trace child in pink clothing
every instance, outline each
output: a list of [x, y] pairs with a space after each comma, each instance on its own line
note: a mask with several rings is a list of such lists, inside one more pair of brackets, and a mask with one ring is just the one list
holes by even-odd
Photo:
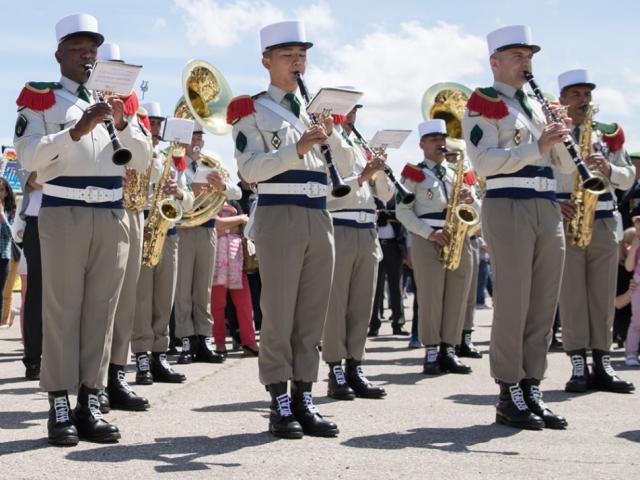
[[[626, 357], [625, 364], [633, 366], [640, 366], [640, 362], [638, 359], [638, 349], [640, 341], [640, 289], [636, 288], [631, 295], [631, 309], [632, 307], [631, 321], [629, 326], [625, 345]], [[640, 248], [640, 217], [636, 215], [633, 219], [635, 234], [628, 249], [627, 256], [625, 260], [625, 267], [628, 272], [634, 271], [634, 275], [633, 279], [636, 285], [640, 284], [640, 255], [638, 251]]]

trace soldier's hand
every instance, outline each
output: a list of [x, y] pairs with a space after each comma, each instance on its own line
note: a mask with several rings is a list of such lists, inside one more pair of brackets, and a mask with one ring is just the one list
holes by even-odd
[[296, 147], [297, 152], [299, 157], [301, 157], [308, 153], [315, 145], [324, 143], [328, 137], [322, 125], [316, 124], [306, 130], [298, 141]]
[[567, 221], [571, 221], [575, 217], [576, 213], [576, 208], [574, 203], [570, 201], [563, 202], [559, 202], [563, 219]]
[[331, 115], [320, 115], [319, 118], [320, 123], [324, 126], [325, 134], [326, 132], [327, 137], [331, 135], [333, 131], [333, 125], [334, 127], [333, 118]]
[[458, 198], [458, 202], [462, 202], [468, 204], [472, 204], [473, 202], [473, 197], [470, 189], [466, 188], [462, 188], [459, 193]]
[[611, 167], [608, 161], [600, 154], [594, 154], [587, 157], [584, 161], [588, 168], [593, 171], [593, 170], [598, 171], [604, 174], [605, 176], [610, 177], [611, 173]]
[[78, 141], [83, 136], [88, 134], [99, 124], [110, 118], [114, 112], [112, 108], [107, 102], [102, 102], [91, 105], [84, 111], [82, 116], [74, 126], [70, 130], [71, 137], [74, 141]]
[[554, 122], [546, 125], [540, 138], [538, 141], [539, 152], [543, 155], [549, 153], [554, 145], [562, 142], [563, 140], [570, 132], [569, 128], [563, 122]]
[[164, 194], [167, 195], [171, 195], [176, 196], [177, 199], [178, 197], [178, 192], [180, 192], [180, 200], [182, 196], [182, 194], [175, 180], [170, 178], [168, 179], [167, 179], [163, 189]]
[[450, 236], [449, 232], [443, 229], [438, 230], [434, 230], [427, 239], [437, 244], [441, 247], [443, 247], [448, 244], [450, 240]]
[[367, 163], [363, 170], [359, 176], [359, 182], [361, 185], [370, 180], [371, 180], [376, 173], [384, 170], [386, 164], [380, 159], [373, 159]]
[[566, 127], [571, 128], [573, 125], [572, 119], [569, 116], [567, 112], [567, 108], [559, 103], [558, 101], [549, 102], [550, 109]]
[[113, 111], [113, 119], [116, 129], [121, 130], [126, 127], [126, 122], [124, 118], [124, 103], [120, 98], [116, 97], [110, 97], [105, 100], [111, 107]]
[[215, 170], [207, 175], [207, 182], [214, 188], [218, 190], [224, 191], [226, 189], [226, 185], [219, 171]]

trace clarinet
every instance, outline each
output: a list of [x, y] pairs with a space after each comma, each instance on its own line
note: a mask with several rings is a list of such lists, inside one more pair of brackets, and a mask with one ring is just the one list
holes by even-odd
[[[582, 180], [582, 184], [585, 189], [594, 191], [605, 190], [607, 187], [602, 177], [594, 175], [583, 162], [578, 152], [575, 142], [571, 136], [567, 135], [563, 140], [563, 143], [567, 149], [573, 161]], [[523, 71], [523, 73], [541, 106], [547, 118], [550, 122], [560, 122], [559, 118], [553, 111], [534, 79], [534, 77], [531, 72]]]
[[[411, 192], [402, 184], [398, 181], [393, 172], [389, 166], [385, 164], [384, 171], [385, 173], [394, 185], [402, 203], [404, 204], [408, 204], [412, 203], [415, 199], [415, 195]], [[353, 123], [351, 123], [350, 126], [353, 132], [356, 136], [361, 142], [366, 151], [373, 156], [375, 156], [375, 154], [358, 130], [355, 127]]]
[[[338, 198], [343, 197], [349, 194], [351, 190], [350, 186], [345, 184], [338, 171], [334, 163], [331, 151], [327, 144], [320, 145], [320, 150], [324, 157], [329, 173], [333, 187], [331, 192], [334, 197]], [[307, 106], [309, 105], [310, 101], [309, 95], [300, 73], [297, 73], [297, 82], [301, 93]], [[313, 115], [311, 115], [312, 123], [317, 125], [317, 121]]]
[[[132, 158], [132, 154], [130, 150], [123, 146], [118, 137], [112, 119], [108, 118], [103, 122], [106, 128], [110, 138], [113, 149], [112, 160], [115, 165], [122, 166], [128, 164]], [[94, 96], [98, 102], [105, 102], [104, 98], [100, 92], [94, 92]], [[93, 69], [92, 65], [88, 64], [84, 66], [88, 79]]]

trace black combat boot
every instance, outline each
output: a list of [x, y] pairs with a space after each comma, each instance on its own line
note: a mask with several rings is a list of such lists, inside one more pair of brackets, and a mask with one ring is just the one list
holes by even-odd
[[459, 357], [474, 358], [482, 358], [482, 354], [475, 346], [472, 341], [471, 334], [472, 336], [472, 330], [463, 330], [460, 344], [457, 348], [457, 354]]
[[110, 402], [111, 408], [115, 409], [133, 411], [146, 411], [150, 406], [148, 400], [145, 398], [137, 395], [126, 382], [124, 366], [109, 364], [109, 370], [107, 390]]
[[150, 370], [150, 360], [149, 355], [145, 352], [135, 353], [136, 363], [136, 384], [141, 385], [152, 385], [154, 381], [153, 376]]
[[212, 340], [211, 336], [207, 336], [200, 335], [198, 338], [198, 346], [195, 354], [193, 360], [194, 362], [209, 363], [223, 363], [225, 360], [225, 356], [215, 352], [215, 349]]
[[70, 406], [67, 391], [57, 391], [55, 392], [49, 392], [48, 396], [50, 407], [47, 426], [48, 432], [48, 442], [53, 445], [64, 446], [73, 446], [77, 445], [79, 441], [77, 429], [73, 424], [70, 417]]
[[608, 351], [594, 350], [592, 352], [594, 363], [593, 369], [592, 386], [594, 389], [617, 393], [629, 393], [635, 390], [633, 383], [620, 379], [611, 365], [610, 360], [610, 356]]
[[470, 366], [463, 364], [455, 354], [455, 350], [453, 346], [445, 343], [440, 343], [439, 361], [440, 369], [443, 373], [450, 372], [456, 374], [469, 374], [472, 370]]
[[100, 407], [100, 410], [102, 414], [106, 414], [110, 412], [111, 408], [110, 401], [108, 393], [105, 389], [99, 389], [98, 394], [97, 394]]
[[115, 442], [121, 438], [118, 428], [110, 424], [104, 420], [100, 409], [98, 397], [98, 389], [93, 389], [82, 385], [78, 391], [77, 405], [73, 413], [73, 420], [78, 432], [79, 438], [99, 443], [110, 443]]
[[571, 377], [565, 386], [565, 391], [572, 393], [582, 393], [587, 391], [589, 387], [590, 381], [589, 369], [587, 364], [586, 353], [586, 349], [582, 349], [569, 352], [567, 352], [570, 357], [572, 368], [572, 373]]
[[543, 395], [539, 387], [541, 381], [534, 379], [523, 379], [520, 383], [526, 404], [533, 413], [542, 419], [546, 428], [555, 429], [565, 429], [568, 424], [565, 418], [559, 415], [554, 414], [545, 404], [543, 401]]
[[287, 381], [268, 385], [267, 388], [271, 396], [270, 414], [269, 421], [269, 430], [271, 434], [279, 438], [296, 439], [302, 438], [304, 434], [302, 427], [293, 415], [291, 409], [291, 399], [289, 396], [287, 388]]
[[348, 384], [358, 397], [365, 398], [379, 399], [387, 395], [384, 388], [371, 384], [364, 374], [360, 361], [352, 359], [346, 359], [346, 380]]
[[342, 362], [328, 362], [329, 367], [328, 390], [327, 395], [332, 398], [339, 400], [353, 400], [355, 397], [355, 393], [348, 384], [345, 378], [345, 375], [342, 366]]
[[502, 424], [517, 428], [535, 430], [541, 430], [545, 425], [544, 420], [531, 411], [525, 401], [523, 392], [521, 388], [518, 384], [511, 384], [498, 381], [500, 388], [499, 402], [496, 406], [496, 422]]
[[314, 404], [311, 392], [312, 386], [312, 382], [302, 382], [294, 381], [292, 384], [292, 410], [295, 417], [301, 425], [305, 435], [327, 437], [335, 437], [339, 432], [338, 428], [335, 423], [328, 421], [323, 418]]
[[181, 352], [177, 361], [178, 364], [190, 364], [194, 361], [195, 353], [197, 347], [198, 341], [198, 337], [194, 335], [188, 337], [184, 337], [181, 339], [182, 343], [182, 347]]
[[442, 373], [440, 366], [437, 347], [434, 345], [426, 346], [425, 353], [424, 363], [423, 368], [423, 373], [427, 375], [438, 375]]
[[185, 381], [186, 377], [184, 374], [176, 372], [171, 366], [168, 361], [165, 353], [156, 352], [152, 352], [151, 363], [151, 373], [155, 382], [172, 383], [181, 383]]

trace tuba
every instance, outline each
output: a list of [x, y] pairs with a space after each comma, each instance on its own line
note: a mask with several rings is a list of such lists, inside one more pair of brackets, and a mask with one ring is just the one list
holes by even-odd
[[[184, 68], [182, 78], [183, 95], [176, 106], [174, 116], [180, 118], [190, 118], [197, 122], [207, 131], [216, 135], [225, 135], [230, 133], [232, 128], [226, 121], [226, 113], [227, 107], [233, 95], [230, 87], [222, 74], [212, 65], [202, 60], [190, 60]], [[193, 207], [189, 211], [183, 212], [182, 218], [177, 223], [177, 228], [192, 228], [203, 224], [212, 219], [222, 207], [226, 199], [224, 192], [207, 186], [201, 190], [195, 198]], [[201, 154], [200, 159], [205, 166], [218, 170], [226, 181], [230, 178], [230, 174], [221, 161], [210, 155]]]
[[[581, 248], [585, 248], [590, 244], [592, 237], [594, 220], [599, 196], [609, 190], [609, 182], [607, 178], [599, 172], [595, 171], [592, 175], [601, 179], [604, 187], [598, 189], [586, 188], [579, 174], [576, 178], [574, 189], [571, 194], [571, 202], [575, 205], [576, 215], [567, 223], [567, 232], [571, 245]], [[593, 148], [592, 140], [593, 130], [593, 114], [597, 112], [597, 107], [589, 105], [589, 110], [583, 123], [584, 127], [581, 136], [579, 144], [580, 156], [585, 159], [592, 154]]]

